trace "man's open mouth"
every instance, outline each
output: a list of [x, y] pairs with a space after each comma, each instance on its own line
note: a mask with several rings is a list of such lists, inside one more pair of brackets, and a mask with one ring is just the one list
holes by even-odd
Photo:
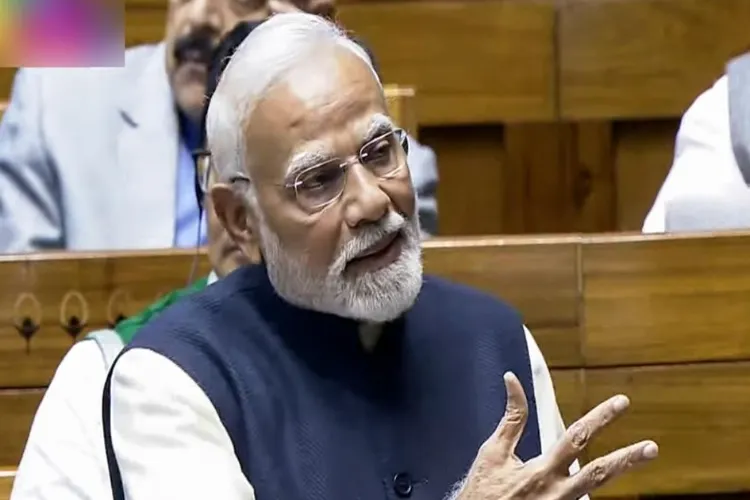
[[210, 57], [209, 55], [200, 50], [187, 50], [180, 54], [180, 58], [178, 60], [178, 65], [193, 64], [199, 64], [204, 66], [208, 65]]
[[373, 271], [389, 265], [397, 259], [400, 253], [404, 237], [402, 231], [397, 231], [388, 235], [347, 263], [346, 270], [352, 272]]

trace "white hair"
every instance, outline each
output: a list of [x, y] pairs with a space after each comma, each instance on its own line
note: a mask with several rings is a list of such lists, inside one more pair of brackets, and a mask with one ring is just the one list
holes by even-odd
[[309, 61], [324, 52], [321, 48], [344, 48], [360, 58], [371, 69], [376, 81], [380, 82], [371, 60], [363, 48], [353, 41], [337, 26], [319, 16], [305, 13], [288, 13], [275, 15], [254, 29], [238, 48], [225, 69], [210, 102], [206, 120], [208, 146], [220, 180], [225, 181], [233, 175], [240, 173], [248, 175], [245, 168], [246, 153], [243, 132], [247, 120], [270, 88], [298, 66]]

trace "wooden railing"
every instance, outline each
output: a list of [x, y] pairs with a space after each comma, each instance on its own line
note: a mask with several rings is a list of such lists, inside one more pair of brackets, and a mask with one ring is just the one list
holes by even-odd
[[[520, 310], [551, 366], [563, 414], [569, 422], [612, 393], [627, 392], [633, 401], [631, 412], [597, 440], [591, 452], [596, 455], [633, 440], [653, 437], [661, 444], [661, 457], [652, 465], [621, 479], [602, 493], [606, 496], [750, 491], [750, 419], [746, 418], [750, 402], [750, 308], [750, 235], [659, 237], [621, 235], [588, 237], [573, 235], [541, 237], [436, 239], [425, 244], [425, 269], [502, 297]], [[0, 465], [17, 463], [33, 411], [57, 363], [74, 341], [68, 331], [72, 325], [86, 323], [84, 331], [105, 326], [144, 307], [162, 293], [184, 285], [194, 256], [191, 252], [167, 251], [136, 254], [54, 254], [4, 257], [0, 262], [0, 386], [8, 388], [0, 393]], [[27, 341], [20, 333], [24, 325], [38, 327]], [[200, 272], [208, 272], [204, 261]]]

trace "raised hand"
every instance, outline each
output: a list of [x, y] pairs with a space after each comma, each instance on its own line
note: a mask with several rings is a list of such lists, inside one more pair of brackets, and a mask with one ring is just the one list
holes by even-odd
[[644, 441], [625, 447], [593, 460], [572, 476], [568, 472], [571, 465], [578, 458], [593, 438], [604, 428], [625, 412], [629, 405], [629, 399], [623, 395], [614, 396], [592, 410], [567, 429], [564, 435], [549, 452], [525, 463], [521, 462], [515, 455], [514, 451], [522, 435], [528, 415], [528, 404], [521, 384], [513, 374], [506, 373], [504, 377], [507, 393], [507, 403], [506, 412], [495, 432], [483, 443], [462, 487], [452, 498], [458, 500], [575, 500], [591, 492], [635, 466], [653, 459], [658, 455], [658, 446], [652, 441]]

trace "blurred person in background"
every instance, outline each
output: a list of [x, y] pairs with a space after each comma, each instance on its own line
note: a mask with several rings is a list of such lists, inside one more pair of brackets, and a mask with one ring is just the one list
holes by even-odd
[[[276, 11], [303, 9], [328, 17], [336, 15], [333, 0], [282, 1], [252, 0], [168, 0], [166, 35], [160, 44], [139, 46], [126, 50], [124, 68], [41, 69], [29, 68], [18, 70], [7, 111], [0, 126], [0, 226], [15, 227], [14, 232], [0, 232], [0, 253], [57, 249], [80, 250], [116, 250], [191, 247], [206, 242], [205, 225], [201, 220], [193, 191], [193, 164], [191, 153], [198, 145], [199, 129], [197, 123], [203, 106], [208, 59], [220, 39], [240, 21], [263, 20]], [[416, 144], [409, 159], [425, 217], [426, 232], [433, 232], [436, 225], [435, 191], [437, 180], [436, 158], [430, 149]]]
[[[713, 86], [698, 97], [684, 115], [676, 139], [674, 159], [670, 170], [643, 225], [643, 232], [648, 233], [696, 229], [707, 230], [750, 228], [750, 214], [744, 216], [736, 212], [745, 211], [750, 201], [750, 106], [750, 51], [729, 62], [725, 73]], [[713, 205], [712, 213], [705, 213], [703, 207]], [[678, 221], [667, 225], [669, 219]], [[670, 218], [670, 212], [678, 216]]]

